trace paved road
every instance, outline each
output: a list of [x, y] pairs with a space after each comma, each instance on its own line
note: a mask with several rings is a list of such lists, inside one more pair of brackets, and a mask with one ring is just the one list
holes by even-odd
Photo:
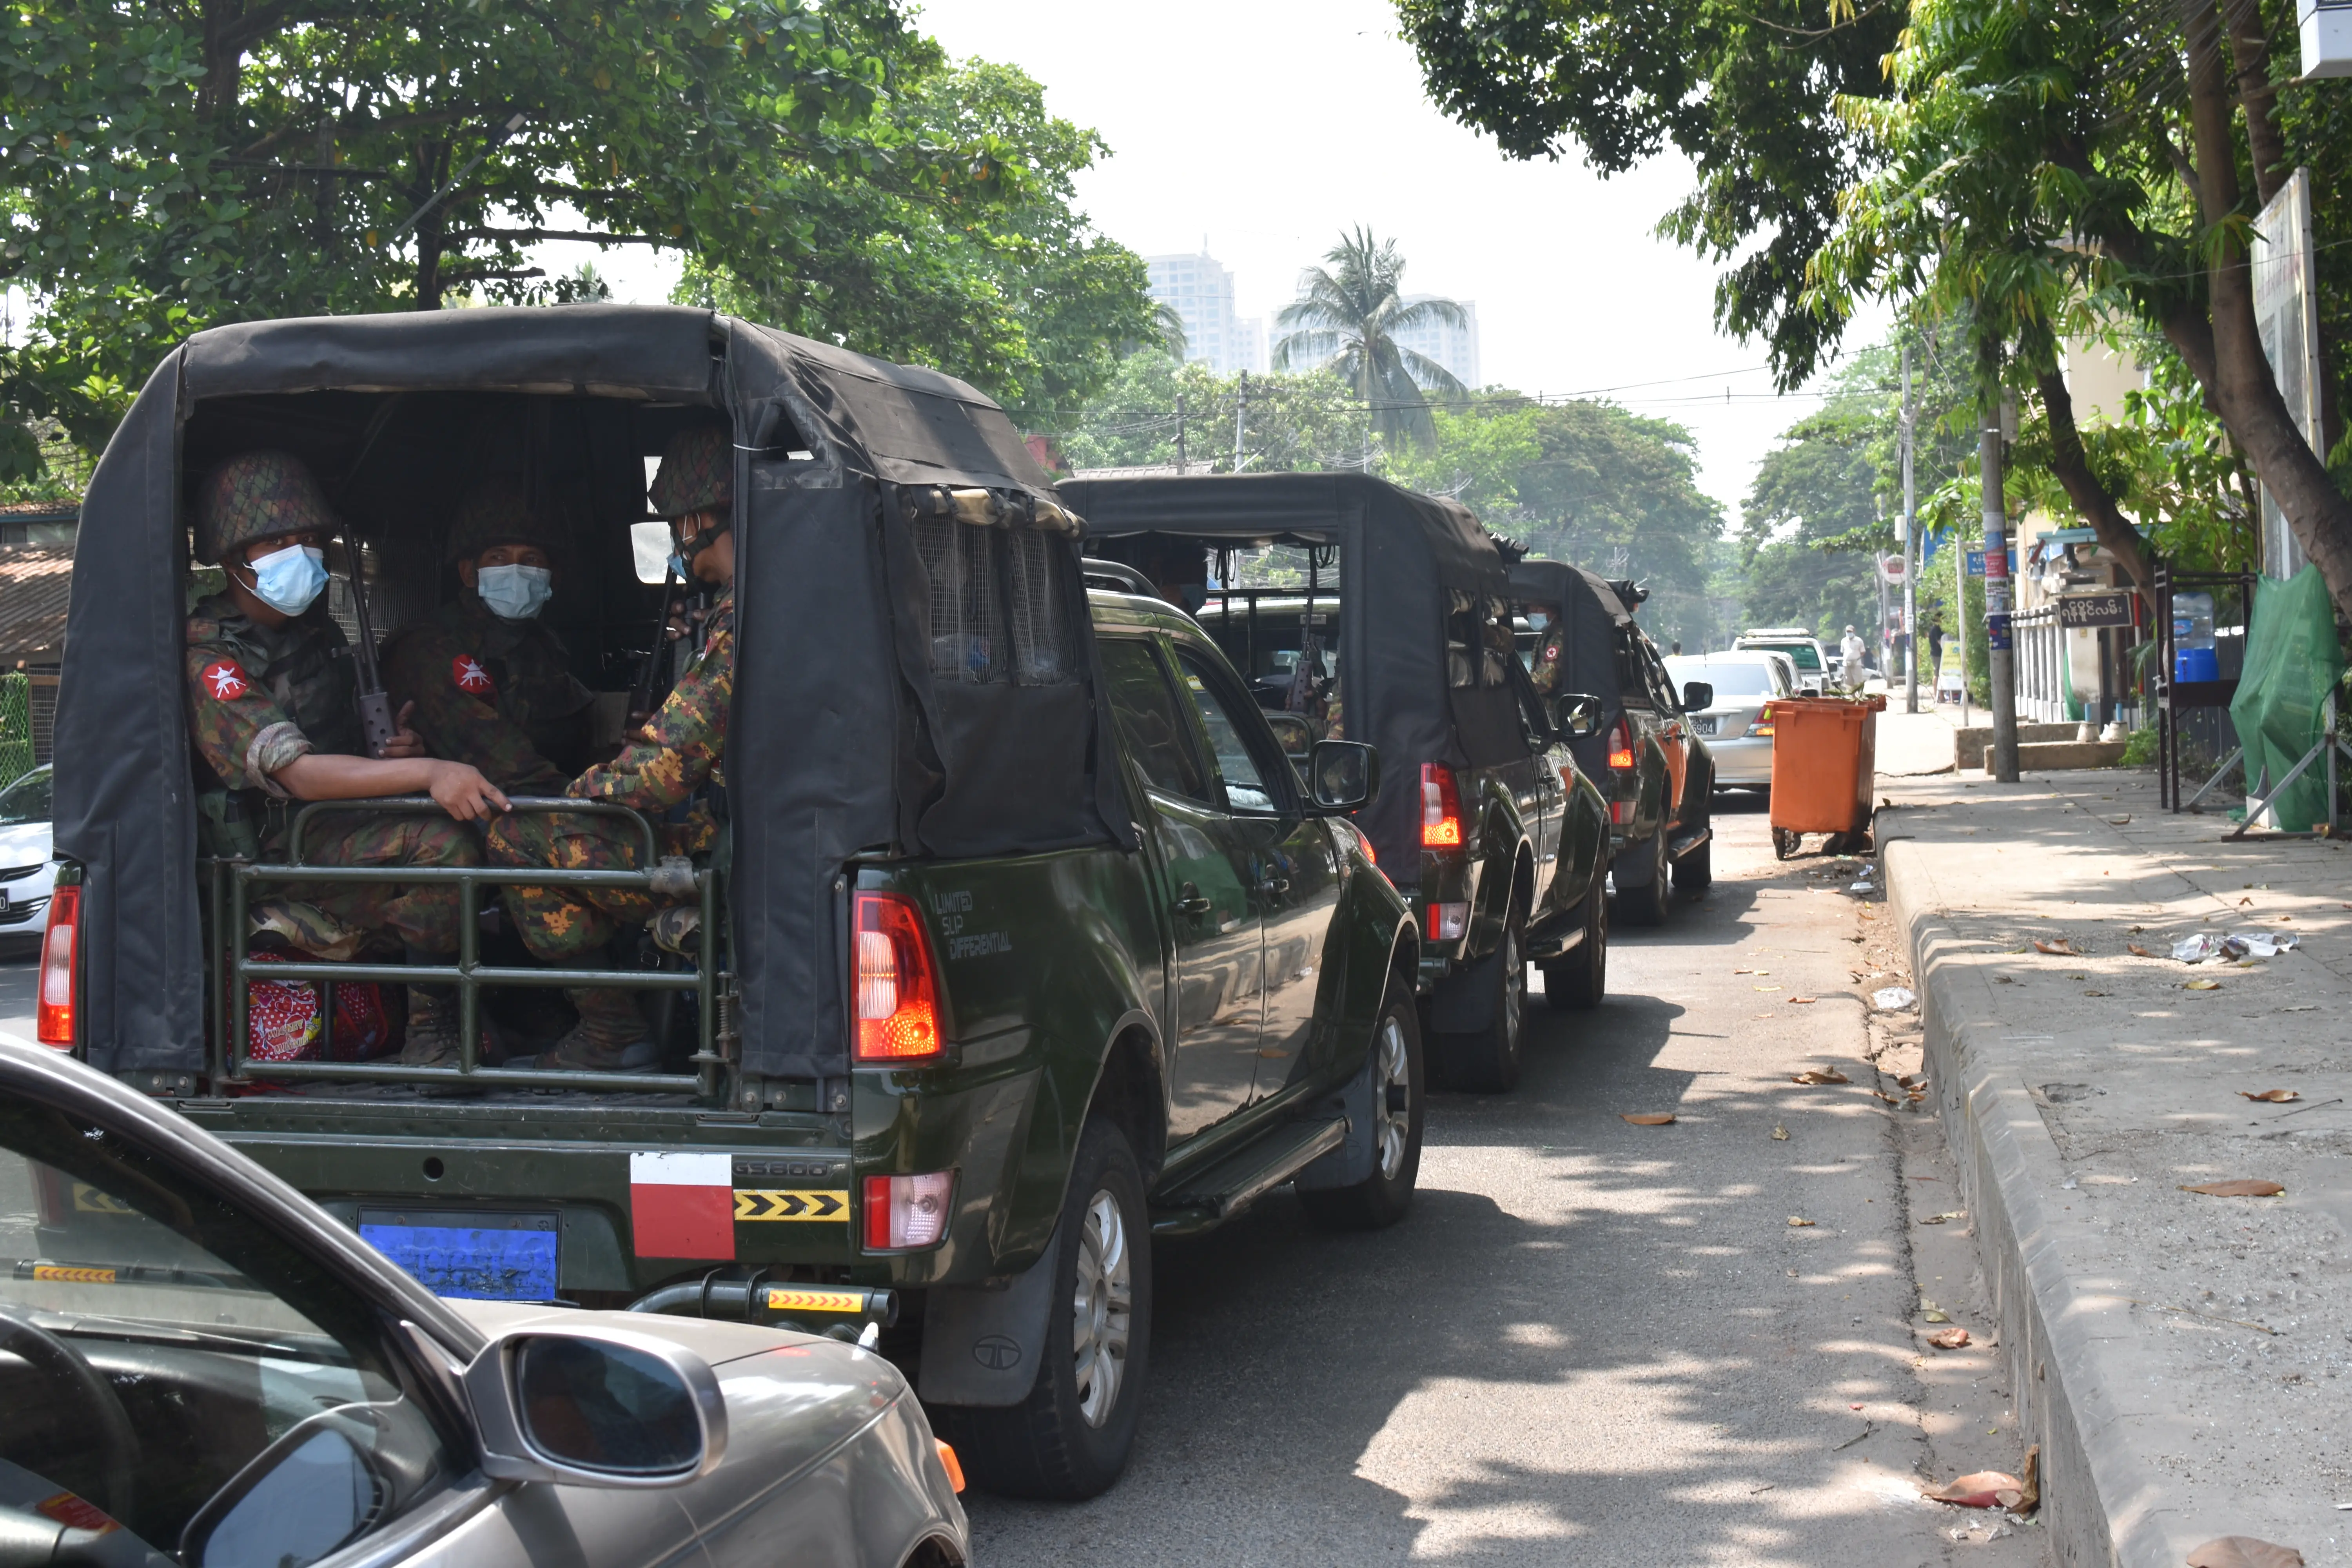
[[35, 1028], [37, 959], [12, 959], [0, 963], [0, 1033], [11, 1034], [28, 1040], [34, 1037]]
[[[1360, 1564], [1431, 1559], [1534, 1563], [1872, 1565], [2042, 1562], [2039, 1530], [1988, 1542], [1985, 1518], [1920, 1502], [1916, 1473], [2015, 1468], [2019, 1456], [1992, 1353], [1927, 1352], [1915, 1339], [1920, 1288], [1970, 1322], [1970, 1252], [1958, 1225], [1912, 1230], [1906, 1193], [1935, 1194], [1923, 1214], [1956, 1206], [1935, 1129], [1925, 1118], [1887, 1112], [1875, 1099], [1856, 970], [1892, 952], [1838, 879], [1773, 865], [1760, 811], [1726, 807], [1712, 894], [1678, 909], [1663, 932], [1618, 931], [1609, 1003], [1594, 1016], [1537, 1014], [1528, 1078], [1509, 1098], [1440, 1097], [1433, 1103], [1416, 1208], [1400, 1229], [1369, 1237], [1321, 1235], [1282, 1194], [1218, 1234], [1158, 1249], [1159, 1337], [1141, 1439], [1129, 1475], [1107, 1497], [1074, 1509], [968, 1500], [984, 1561], [1027, 1564]], [[1853, 1087], [1799, 1089], [1787, 1072], [1826, 1062], [1843, 1068]], [[1671, 1110], [1676, 1126], [1634, 1128], [1618, 1113]]]

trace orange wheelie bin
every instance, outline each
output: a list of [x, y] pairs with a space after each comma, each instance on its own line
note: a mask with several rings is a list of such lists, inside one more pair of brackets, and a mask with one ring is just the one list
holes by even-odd
[[1830, 853], [1854, 853], [1868, 847], [1874, 782], [1875, 715], [1886, 706], [1883, 693], [1865, 697], [1775, 699], [1770, 705], [1774, 723], [1769, 821], [1776, 857], [1784, 860], [1798, 851], [1804, 833], [1831, 834]]

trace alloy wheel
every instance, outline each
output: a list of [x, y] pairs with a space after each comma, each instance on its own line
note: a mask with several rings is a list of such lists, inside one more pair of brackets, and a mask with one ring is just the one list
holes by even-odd
[[1117, 1405], [1124, 1380], [1131, 1325], [1132, 1300], [1131, 1262], [1127, 1221], [1116, 1196], [1108, 1190], [1097, 1190], [1087, 1205], [1080, 1232], [1074, 1295], [1073, 1348], [1078, 1409], [1090, 1426], [1102, 1427]]
[[1381, 1178], [1393, 1181], [1403, 1164], [1409, 1144], [1412, 1109], [1411, 1101], [1410, 1055], [1400, 1022], [1392, 1016], [1383, 1017], [1377, 1040], [1379, 1077], [1374, 1112]]

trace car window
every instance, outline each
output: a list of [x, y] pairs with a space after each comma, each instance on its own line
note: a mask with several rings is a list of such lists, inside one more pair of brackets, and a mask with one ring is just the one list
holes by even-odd
[[1251, 740], [1255, 730], [1244, 731], [1230, 710], [1221, 684], [1196, 654], [1179, 649], [1182, 675], [1202, 716], [1230, 811], [1246, 814], [1271, 814], [1282, 809], [1271, 758], [1262, 757]]
[[1617, 628], [1614, 645], [1618, 699], [1622, 705], [1645, 709], [1654, 706], [1647, 670], [1644, 667], [1640, 633], [1630, 625]]
[[186, 1556], [187, 1568], [305, 1568], [441, 1489], [457, 1471], [456, 1452], [414, 1398], [373, 1306], [333, 1279], [303, 1252], [145, 1149], [49, 1109], [16, 1099], [0, 1102], [0, 1339], [11, 1353], [0, 1368], [0, 1502], [71, 1522], [101, 1512], [146, 1544], [172, 1553], [194, 1520], [209, 1545]]
[[1127, 749], [1148, 786], [1204, 804], [1213, 804], [1213, 793], [1175, 693], [1151, 646], [1137, 637], [1104, 638], [1099, 646], [1113, 710]]
[[52, 817], [52, 771], [43, 766], [23, 776], [0, 792], [0, 826], [49, 822]]
[[1715, 662], [1700, 659], [1666, 659], [1669, 675], [1678, 687], [1695, 680], [1709, 683], [1720, 697], [1767, 696], [1774, 694], [1778, 685], [1770, 667], [1763, 662]]

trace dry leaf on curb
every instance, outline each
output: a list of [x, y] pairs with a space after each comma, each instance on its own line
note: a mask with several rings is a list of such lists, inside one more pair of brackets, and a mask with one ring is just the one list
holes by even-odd
[[2194, 1550], [2187, 1559], [2188, 1568], [2304, 1568], [2305, 1560], [2298, 1550], [2250, 1537], [2235, 1536], [2213, 1539]]
[[2221, 989], [2221, 985], [2219, 981], [2209, 979], [2197, 979], [2186, 983], [2182, 988], [2194, 991], [2210, 991]]
[[2158, 955], [2138, 942], [2127, 943], [2127, 950], [2132, 955], [2151, 958]]
[[1792, 996], [1788, 999], [1791, 1005], [1813, 1005], [1817, 999], [1811, 996]]
[[2278, 1195], [2286, 1191], [2282, 1184], [2271, 1181], [2256, 1179], [2238, 1179], [2194, 1185], [2182, 1185], [2179, 1190], [2206, 1195], [2225, 1196], [2266, 1197]]
[[1769, 993], [1780, 991], [1782, 987], [1776, 985], [1759, 985], [1751, 988], [1757, 991]]
[[1895, 1096], [1874, 1088], [1871, 1091], [1875, 1097], [1891, 1105], [1899, 1104], [1903, 1102]]
[[1948, 1211], [1922, 1218], [1919, 1223], [1925, 1225], [1942, 1224], [1951, 1220], [1966, 1217], [1966, 1211]]
[[1947, 1323], [1950, 1321], [1949, 1315], [1939, 1310], [1930, 1309], [1923, 1311], [1921, 1315], [1926, 1321], [1939, 1323]]
[[1995, 1507], [1998, 1492], [2021, 1493], [2022, 1489], [2018, 1478], [2006, 1473], [1987, 1471], [1963, 1476], [1945, 1487], [1925, 1491], [1927, 1500], [1975, 1508]]
[[1671, 1113], [1621, 1113], [1621, 1119], [1631, 1124], [1640, 1126], [1662, 1126], [1674, 1123], [1676, 1118]]
[[2252, 901], [2251, 898], [2242, 898], [2238, 902], [2238, 907], [2246, 907], [2251, 905]]
[[1771, 1134], [1772, 1139], [1776, 1141], [1787, 1141], [1790, 1137], [1785, 1126], [1776, 1125]]
[[1916, 1077], [1910, 1074], [1897, 1074], [1895, 1079], [1898, 1085], [1907, 1089], [1923, 1087], [1926, 1081], [1925, 1077]]
[[1969, 1331], [1964, 1328], [1954, 1326], [1941, 1331], [1928, 1337], [1927, 1342], [1940, 1349], [1954, 1350], [1967, 1347], [1971, 1342]]
[[1805, 1085], [1843, 1085], [1851, 1082], [1849, 1078], [1833, 1068], [1825, 1068], [1819, 1069], [1810, 1069], [1803, 1073], [1791, 1076], [1790, 1082]]
[[1788, 1217], [1787, 1224], [1789, 1227], [1809, 1227], [1816, 1226], [1816, 1222], [1800, 1216], [1792, 1215]]
[[2258, 1092], [2236, 1091], [2249, 1100], [2275, 1103], [2284, 1103], [2295, 1101], [2302, 1098], [2298, 1090], [2274, 1089]]
[[2072, 947], [2068, 939], [2059, 938], [2053, 940], [2033, 939], [2032, 945], [2037, 952], [2046, 954], [2074, 956], [2081, 955]]

